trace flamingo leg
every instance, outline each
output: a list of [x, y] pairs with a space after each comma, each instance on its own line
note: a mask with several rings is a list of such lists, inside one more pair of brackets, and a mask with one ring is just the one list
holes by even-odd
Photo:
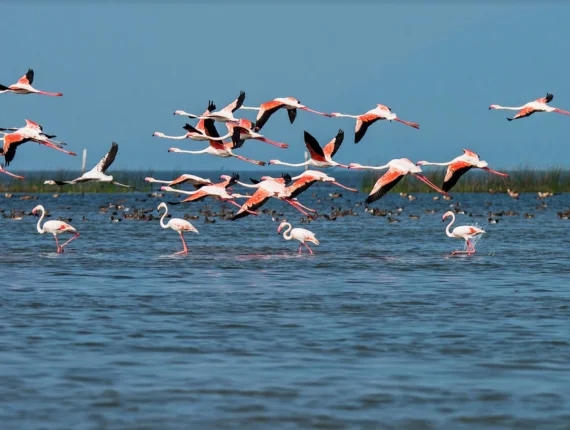
[[58, 97], [63, 95], [62, 93], [58, 93], [42, 91], [38, 91], [37, 94], [45, 95], [50, 96], [54, 96]]
[[481, 169], [494, 174], [505, 177], [509, 175], [508, 174], [499, 172], [488, 168], [489, 167], [483, 167]]
[[58, 239], [56, 234], [54, 234], [55, 242], [56, 240], [57, 253], [61, 253], [65, 251], [62, 250], [64, 249], [59, 246], [59, 244]]
[[25, 179], [22, 176], [16, 175], [5, 170], [0, 166], [0, 173], [3, 173], [18, 179]]
[[188, 249], [182, 232], [179, 232], [179, 234], [181, 238], [183, 246], [183, 250], [179, 252], [178, 252], [174, 255], [186, 254], [188, 253]]
[[73, 152], [67, 151], [50, 142], [45, 141], [36, 139], [31, 139], [38, 143], [49, 147], [57, 150], [66, 154], [76, 156], [77, 154]]
[[570, 112], [566, 111], [556, 108], [555, 110], [554, 108], [554, 112], [561, 113], [561, 114], [570, 115]]
[[413, 173], [413, 177], [414, 176], [422, 181], [435, 190], [447, 196], [449, 195], [449, 194], [441, 189], [431, 182], [428, 178], [423, 175], [417, 173]]
[[64, 247], [69, 243], [77, 238], [80, 234], [77, 232], [75, 232], [74, 236], [67, 241], [62, 245], [61, 246], [61, 252], [64, 252]]
[[[241, 209], [242, 206], [241, 206], [236, 202], [232, 200], [224, 200], [224, 201], [228, 202]], [[253, 215], [257, 216], [258, 214], [257, 212], [246, 209], [243, 209], [247, 212], [252, 215]]]
[[359, 192], [357, 191], [359, 190], [345, 186], [335, 181], [332, 181], [334, 182], [330, 182], [333, 184], [349, 191], [355, 192]]
[[412, 122], [402, 120], [398, 118], [393, 119], [396, 121], [404, 124], [414, 128], [419, 129], [419, 124]]
[[254, 139], [259, 140], [263, 142], [268, 143], [275, 146], [282, 148], [288, 148], [289, 146], [288, 144], [276, 142], [268, 139], [264, 137], [259, 137]]
[[309, 250], [310, 254], [313, 254], [313, 252], [306, 243], [307, 242], [302, 242], [303, 245]]
[[233, 154], [235, 157], [241, 160], [254, 164], [262, 166], [264, 166], [267, 164], [263, 161], [259, 161], [247, 158], [239, 155]]
[[299, 202], [296, 200], [292, 201], [298, 206], [306, 210], [311, 212], [315, 213], [318, 211], [309, 208], [303, 205]]
[[298, 253], [299, 255], [302, 254], [302, 243], [300, 243], [299, 248], [299, 252]]
[[305, 216], [310, 217], [310, 215], [297, 206], [290, 200], [285, 198], [281, 199], [286, 202], [298, 210], [305, 215]]

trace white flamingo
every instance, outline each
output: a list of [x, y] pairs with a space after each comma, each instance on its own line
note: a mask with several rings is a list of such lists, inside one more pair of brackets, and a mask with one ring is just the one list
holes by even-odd
[[447, 217], [451, 216], [452, 220], [448, 225], [446, 229], [446, 233], [448, 237], [462, 239], [466, 241], [467, 251], [454, 251], [451, 255], [461, 254], [466, 253], [470, 255], [475, 253], [475, 248], [473, 244], [470, 239], [486, 232], [478, 227], [472, 226], [459, 226], [450, 231], [451, 226], [455, 221], [455, 215], [453, 211], [447, 211], [442, 218], [443, 222]]
[[281, 230], [288, 225], [288, 228], [283, 232], [283, 236], [285, 240], [290, 240], [294, 239], [300, 241], [299, 250], [299, 254], [302, 254], [302, 248], [303, 244], [309, 251], [311, 255], [313, 252], [305, 242], [311, 242], [317, 245], [321, 244], [316, 238], [314, 233], [306, 229], [300, 228], [296, 228], [292, 229], [292, 225], [287, 222], [282, 222], [279, 226], [277, 230], [278, 234], [281, 234]]
[[174, 255], [184, 254], [188, 254], [188, 250], [183, 234], [185, 232], [194, 232], [198, 235], [198, 230], [189, 222], [183, 219], [177, 218], [171, 218], [168, 223], [164, 224], [164, 219], [168, 212], [168, 208], [166, 204], [162, 201], [157, 208], [158, 211], [163, 208], [166, 209], [160, 219], [160, 223], [161, 227], [166, 229], [170, 228], [175, 231], [179, 233], [181, 239], [183, 244], [183, 250]]
[[[53, 234], [55, 239], [58, 253], [63, 253], [65, 246], [80, 235], [75, 228], [68, 224], [62, 221], [52, 220], [46, 221], [42, 228], [41, 223], [44, 218], [45, 214], [45, 208], [41, 205], [37, 205], [32, 211], [33, 214], [35, 214], [39, 211], [41, 211], [41, 216], [37, 224], [37, 230], [40, 234], [49, 233]], [[62, 233], [73, 233], [75, 237], [73, 237], [60, 246], [58, 240], [57, 236]]]

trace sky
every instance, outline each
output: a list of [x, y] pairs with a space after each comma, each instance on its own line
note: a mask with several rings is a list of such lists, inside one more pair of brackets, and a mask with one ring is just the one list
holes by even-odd
[[[568, 146], [569, 116], [541, 113], [510, 123], [505, 118], [514, 112], [487, 110], [490, 103], [516, 107], [551, 92], [555, 96], [550, 105], [570, 111], [570, 57], [566, 56], [570, 30], [567, 21], [570, 10], [563, 2], [544, 3], [455, 4], [443, 2], [427, 6], [418, 2], [362, 4], [350, 2], [330, 4], [319, 2], [267, 5], [260, 2], [186, 4], [178, 3], [110, 4], [105, 2], [3, 5], [3, 29], [4, 38], [0, 82], [10, 86], [31, 67], [35, 70], [35, 88], [64, 93], [64, 97], [0, 94], [0, 127], [24, 126], [24, 117], [36, 121], [79, 154], [87, 148], [88, 168], [96, 163], [116, 140], [121, 148], [112, 169], [196, 170], [251, 170], [252, 164], [210, 156], [167, 153], [170, 146], [193, 150], [206, 148], [205, 142], [164, 140], [151, 136], [155, 131], [180, 136], [184, 123], [197, 121], [172, 114], [177, 109], [201, 114], [211, 98], [220, 109], [245, 90], [247, 106], [257, 106], [276, 97], [294, 96], [307, 106], [320, 111], [361, 114], [381, 103], [389, 106], [403, 119], [421, 124], [420, 131], [395, 122], [376, 122], [359, 144], [353, 144], [354, 119], [326, 118], [301, 111], [291, 126], [284, 111], [278, 111], [262, 129], [266, 137], [291, 145], [287, 150], [250, 140], [237, 153], [260, 160], [276, 159], [296, 163], [304, 160], [303, 130], [307, 130], [324, 145], [342, 128], [347, 136], [335, 159], [340, 162], [381, 165], [394, 158], [406, 157], [414, 160], [447, 161], [461, 154], [462, 147], [474, 150], [494, 168], [537, 167], [570, 167]], [[32, 144], [21, 145], [9, 171], [81, 169], [81, 156], [75, 157]], [[255, 120], [256, 111], [237, 111], [236, 115]], [[225, 125], [217, 123], [220, 133], [225, 134]]]

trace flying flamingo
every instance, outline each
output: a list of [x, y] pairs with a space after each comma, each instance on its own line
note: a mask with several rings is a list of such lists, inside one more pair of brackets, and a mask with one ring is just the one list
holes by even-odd
[[110, 183], [118, 186], [130, 188], [135, 188], [134, 186], [126, 185], [115, 181], [112, 175], [106, 175], [107, 169], [111, 166], [115, 159], [118, 151], [118, 143], [113, 142], [110, 150], [99, 162], [94, 168], [75, 179], [67, 181], [46, 180], [43, 185], [73, 185], [88, 182]]
[[294, 198], [296, 197], [307, 189], [312, 185], [318, 182], [327, 182], [335, 185], [352, 192], [358, 192], [357, 189], [347, 187], [337, 182], [334, 177], [329, 176], [322, 172], [313, 170], [306, 170], [301, 174], [297, 176], [292, 178], [295, 182], [286, 188], [288, 189], [290, 194], [290, 197]]
[[192, 118], [207, 119], [211, 119], [219, 122], [238, 121], [238, 119], [233, 116], [233, 112], [234, 112], [241, 107], [245, 98], [245, 92], [241, 91], [237, 99], [219, 111], [216, 111], [200, 115], [196, 115], [188, 113], [184, 111], [178, 110], [173, 113], [176, 115], [180, 115], [187, 116]]
[[473, 244], [470, 239], [474, 238], [478, 235], [485, 233], [485, 231], [477, 227], [471, 226], [461, 226], [455, 227], [450, 233], [450, 227], [455, 221], [455, 215], [453, 211], [448, 211], [443, 215], [442, 220], [443, 222], [449, 216], [453, 217], [446, 229], [446, 233], [448, 237], [463, 239], [466, 241], [467, 247], [467, 251], [454, 251], [451, 255], [466, 253], [470, 255], [475, 252], [475, 248]]
[[317, 245], [321, 244], [316, 238], [314, 233], [308, 230], [301, 228], [296, 228], [292, 229], [292, 225], [287, 222], [282, 222], [279, 226], [277, 230], [278, 234], [281, 234], [281, 230], [288, 225], [288, 228], [283, 232], [283, 236], [285, 240], [289, 240], [294, 239], [300, 241], [299, 250], [298, 254], [302, 254], [302, 248], [303, 244], [309, 251], [311, 255], [313, 252], [305, 242], [311, 242]]
[[504, 107], [496, 104], [490, 105], [489, 110], [493, 109], [500, 110], [518, 110], [519, 112], [512, 118], [507, 118], [508, 121], [526, 117], [531, 115], [536, 112], [554, 112], [563, 114], [570, 115], [570, 112], [549, 106], [546, 104], [553, 100], [553, 94], [548, 93], [545, 97], [537, 99], [533, 101], [529, 102], [522, 106], [516, 107]]
[[[233, 176], [223, 175], [219, 178], [224, 180], [223, 182], [211, 185], [207, 185], [203, 186], [196, 191], [185, 191], [176, 189], [166, 186], [161, 187], [161, 191], [173, 192], [191, 196], [177, 203], [194, 202], [200, 201], [208, 197], [212, 197], [229, 203], [241, 209], [241, 205], [234, 201], [235, 198], [250, 198], [250, 196], [235, 194], [229, 194], [226, 189], [237, 182], [240, 176], [234, 173]], [[257, 215], [254, 211], [249, 211], [250, 214]]]
[[205, 185], [213, 185], [212, 180], [202, 178], [194, 175], [188, 174], [184, 174], [171, 181], [163, 180], [158, 180], [151, 177], [146, 177], [144, 182], [165, 184], [171, 187], [177, 185], [181, 185], [187, 183], [194, 185], [195, 189]]
[[175, 253], [175, 255], [183, 254], [187, 254], [188, 250], [183, 234], [185, 232], [194, 232], [198, 235], [198, 230], [189, 222], [183, 219], [177, 218], [171, 218], [168, 223], [164, 224], [164, 219], [168, 212], [168, 208], [166, 204], [162, 201], [157, 208], [158, 211], [164, 207], [165, 211], [160, 219], [160, 223], [161, 227], [166, 229], [170, 228], [179, 233], [181, 239], [183, 244], [183, 250], [179, 252]]
[[405, 175], [410, 174], [428, 185], [435, 190], [445, 195], [449, 195], [447, 193], [436, 186], [426, 177], [420, 173], [422, 170], [407, 158], [402, 158], [400, 159], [393, 159], [385, 165], [376, 167], [368, 166], [363, 166], [357, 163], [352, 163], [349, 165], [349, 169], [369, 169], [378, 170], [389, 169], [386, 173], [378, 179], [369, 195], [365, 201], [367, 205], [381, 198], [399, 182]]
[[260, 181], [251, 180], [255, 185], [250, 185], [238, 182], [240, 185], [251, 188], [257, 188], [254, 194], [243, 204], [241, 208], [231, 219], [234, 220], [242, 218], [246, 216], [252, 211], [256, 210], [265, 204], [271, 198], [277, 198], [289, 204], [308, 217], [311, 216], [302, 209], [315, 213], [315, 211], [304, 206], [295, 199], [290, 197], [290, 192], [286, 188], [286, 184], [291, 181], [290, 175], [285, 174], [280, 178], [273, 178], [269, 176], [262, 177]]
[[[75, 228], [68, 224], [62, 221], [52, 220], [46, 221], [42, 228], [41, 223], [45, 215], [45, 208], [41, 205], [37, 205], [32, 211], [33, 214], [35, 214], [39, 211], [41, 211], [41, 216], [37, 224], [37, 230], [40, 234], [49, 233], [53, 234], [56, 242], [57, 249], [57, 253], [63, 253], [65, 246], [80, 235]], [[60, 246], [58, 240], [58, 235], [62, 233], [66, 233], [68, 232], [75, 235], [70, 239]]]
[[427, 165], [442, 166], [448, 166], [447, 172], [441, 189], [446, 192], [451, 190], [451, 189], [458, 181], [460, 177], [474, 167], [481, 169], [500, 176], [506, 177], [509, 174], [502, 173], [488, 168], [488, 164], [486, 161], [480, 160], [478, 154], [475, 153], [467, 149], [463, 149], [464, 154], [448, 162], [442, 163], [435, 163], [424, 161], [420, 161], [415, 164], [423, 166]]
[[273, 113], [282, 108], [286, 109], [291, 125], [295, 120], [298, 109], [303, 110], [324, 116], [330, 117], [330, 114], [320, 112], [310, 109], [303, 105], [296, 99], [292, 97], [286, 97], [282, 98], [277, 98], [271, 101], [264, 103], [258, 107], [247, 107], [241, 106], [241, 109], [248, 110], [257, 110], [258, 112], [255, 125], [255, 130], [258, 131], [264, 126]]
[[0, 94], [10, 92], [23, 95], [30, 94], [38, 94], [52, 96], [62, 96], [62, 93], [57, 93], [42, 91], [36, 89], [31, 86], [33, 82], [34, 76], [34, 71], [30, 68], [27, 73], [23, 76], [14, 84], [7, 87], [0, 84]]
[[357, 119], [355, 130], [355, 143], [358, 143], [364, 136], [369, 126], [378, 120], [382, 120], [397, 121], [417, 129], [419, 129], [419, 124], [402, 120], [394, 113], [392, 113], [390, 108], [381, 104], [377, 104], [377, 107], [361, 115], [352, 115], [337, 113], [331, 113], [330, 115], [334, 117], [345, 117]]
[[287, 144], [273, 141], [266, 138], [262, 135], [254, 131], [254, 125], [251, 121], [244, 119], [240, 119], [237, 123], [231, 122], [226, 123], [228, 130], [230, 135], [232, 135], [232, 140], [236, 148], [242, 146], [245, 140], [253, 139], [261, 141], [282, 148], [286, 148], [290, 145]]
[[304, 139], [306, 147], [311, 157], [305, 162], [294, 164], [283, 162], [279, 160], [270, 160], [269, 164], [285, 165], [289, 166], [298, 167], [307, 165], [311, 165], [320, 168], [325, 168], [337, 166], [340, 167], [347, 168], [348, 166], [333, 161], [332, 158], [336, 153], [342, 144], [344, 137], [344, 131], [340, 128], [337, 134], [328, 144], [321, 148], [317, 140], [310, 134], [306, 130], [304, 133]]
[[[4, 143], [2, 148], [0, 148], [0, 155], [4, 155], [5, 159], [5, 166], [8, 166], [14, 158], [16, 154], [16, 149], [22, 144], [31, 141], [47, 146], [70, 155], [76, 156], [77, 154], [65, 150], [61, 147], [66, 143], [50, 140], [56, 136], [43, 134], [43, 128], [38, 124], [32, 121], [26, 119], [26, 126], [17, 129], [9, 128], [0, 128], [0, 133], [4, 133], [3, 139]], [[7, 133], [6, 130], [16, 130], [11, 133]]]

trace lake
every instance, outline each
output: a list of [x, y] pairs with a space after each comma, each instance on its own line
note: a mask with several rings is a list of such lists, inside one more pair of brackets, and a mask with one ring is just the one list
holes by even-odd
[[[431, 200], [435, 194], [419, 194], [413, 202], [393, 192], [371, 206], [393, 211], [397, 224], [364, 211], [362, 193], [355, 195], [331, 186], [317, 184], [300, 197], [301, 203], [330, 215], [331, 206], [352, 209], [357, 215], [302, 224], [295, 209], [277, 200], [264, 206], [284, 213], [274, 215], [315, 232], [321, 246], [310, 245], [316, 254], [297, 255], [298, 241], [285, 241], [276, 231], [279, 224], [267, 213], [233, 222], [214, 217], [215, 223], [192, 220], [200, 235], [187, 234], [188, 256], [172, 255], [183, 248], [177, 233], [160, 228], [156, 210], [152, 221], [126, 219], [111, 223], [114, 208], [99, 214], [99, 207], [120, 202], [127, 209], [155, 209], [161, 201], [174, 201], [174, 195], [156, 199], [144, 193], [53, 196], [46, 193], [31, 201], [0, 197], [0, 207], [6, 215], [13, 209], [29, 211], [40, 202], [56, 217], [68, 218], [82, 235], [58, 255], [52, 235], [36, 233], [36, 217], [0, 218], [1, 263], [0, 420], [2, 429], [376, 429], [567, 428], [570, 421], [570, 266], [568, 249], [570, 220], [559, 219], [557, 212], [570, 208], [568, 193], [537, 201], [534, 194], [523, 194], [517, 201], [504, 194], [453, 194], [453, 201]], [[440, 217], [457, 201], [467, 214], [457, 216], [456, 225], [475, 224], [488, 231], [476, 244], [476, 255], [449, 257], [452, 250], [463, 249], [463, 242], [447, 237]], [[172, 215], [195, 214], [207, 205], [217, 212], [222, 204], [208, 199], [202, 203], [170, 206]], [[488, 212], [514, 211], [519, 215], [498, 217], [498, 224], [488, 224]], [[330, 192], [341, 192], [343, 196], [332, 200]]]

